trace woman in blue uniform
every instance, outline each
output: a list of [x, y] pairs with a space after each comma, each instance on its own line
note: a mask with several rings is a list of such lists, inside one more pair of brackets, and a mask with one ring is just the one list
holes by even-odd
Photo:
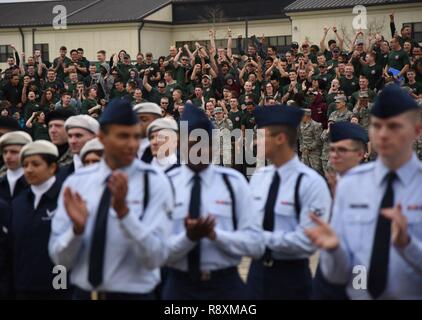
[[26, 179], [30, 187], [13, 200], [12, 205], [11, 231], [9, 237], [13, 269], [13, 288], [17, 299], [65, 299], [69, 297], [69, 290], [58, 288], [57, 281], [52, 280], [58, 275], [53, 272], [54, 265], [48, 254], [48, 244], [51, 227], [51, 220], [54, 215], [61, 186], [61, 182], [54, 177], [58, 168], [57, 161], [59, 153], [55, 145], [45, 140], [38, 140], [25, 146], [21, 151], [20, 157]]

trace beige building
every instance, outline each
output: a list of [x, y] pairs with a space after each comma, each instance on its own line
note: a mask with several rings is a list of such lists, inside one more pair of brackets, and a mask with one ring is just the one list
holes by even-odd
[[[167, 55], [170, 44], [182, 46], [185, 42], [193, 47], [195, 40], [203, 43], [209, 39], [209, 28], [214, 27], [217, 33], [218, 45], [227, 46], [227, 26], [231, 27], [234, 38], [250, 36], [254, 34], [260, 37], [265, 34], [271, 44], [283, 48], [291, 43], [291, 25], [289, 19], [283, 14], [283, 8], [294, 1], [290, 0], [266, 0], [262, 1], [248, 0], [241, 1], [235, 0], [205, 1], [199, 0], [64, 0], [60, 1], [27, 2], [0, 4], [0, 68], [5, 68], [7, 59], [12, 53], [11, 45], [15, 45], [19, 53], [24, 52], [27, 57], [31, 55], [34, 47], [43, 51], [43, 60], [51, 61], [58, 56], [59, 48], [64, 45], [68, 50], [82, 47], [88, 60], [96, 60], [96, 52], [101, 49], [106, 50], [108, 58], [114, 53], [122, 49], [126, 50], [134, 60], [137, 53], [151, 51], [157, 59], [159, 55]], [[52, 13], [57, 6], [65, 6], [66, 27], [62, 29], [53, 27], [53, 22], [58, 20], [59, 13]], [[58, 26], [63, 26], [62, 19]], [[236, 40], [233, 47], [237, 47]]]
[[[240, 34], [244, 39], [253, 35], [266, 37], [266, 44], [275, 46], [281, 51], [288, 49], [292, 40], [301, 42], [307, 39], [318, 45], [325, 26], [336, 26], [341, 31], [345, 31], [347, 40], [352, 38], [352, 22], [355, 16], [352, 11], [353, 5], [362, 4], [366, 5], [368, 28], [373, 31], [379, 31], [386, 36], [390, 35], [388, 14], [394, 9], [398, 30], [404, 22], [413, 25], [415, 39], [422, 42], [422, 0], [390, 0], [387, 6], [380, 0], [247, 0], [60, 0], [62, 1], [26, 2], [0, 4], [0, 68], [7, 68], [5, 63], [12, 52], [10, 45], [15, 45], [19, 53], [24, 52], [27, 57], [31, 55], [34, 48], [41, 49], [43, 54], [43, 60], [51, 61], [58, 56], [59, 48], [64, 45], [69, 49], [82, 47], [88, 60], [94, 61], [98, 50], [103, 49], [107, 51], [107, 57], [124, 48], [134, 60], [137, 53], [151, 51], [157, 59], [159, 55], [167, 55], [169, 46], [175, 44], [180, 47], [187, 42], [192, 48], [196, 40], [204, 44], [209, 38], [208, 30], [212, 27], [216, 30], [217, 43], [218, 47], [227, 47], [227, 26], [232, 29], [234, 51], [238, 51], [238, 43], [245, 47], [246, 41], [235, 41]], [[59, 26], [63, 26], [64, 21], [57, 18], [61, 12], [66, 19], [66, 27], [62, 29], [54, 28], [52, 22], [60, 20]], [[328, 35], [327, 40], [335, 36], [332, 32]], [[53, 11], [65, 8], [66, 12]]]
[[[354, 12], [353, 8], [358, 5], [364, 6], [366, 11], [366, 27], [365, 33], [371, 32], [374, 33], [378, 32], [388, 38], [391, 36], [389, 15], [394, 11], [396, 28], [399, 33], [402, 24], [408, 24], [413, 26], [414, 35], [413, 38], [422, 43], [422, 1], [418, 0], [413, 1], [405, 0], [391, 0], [387, 1], [373, 0], [340, 0], [336, 1], [324, 0], [297, 0], [285, 8], [285, 12], [291, 19], [293, 41], [301, 42], [308, 40], [313, 43], [319, 44], [323, 34], [324, 27], [329, 27], [336, 26], [338, 30], [345, 34], [345, 39], [351, 41], [354, 36], [354, 27], [353, 22], [357, 23], [365, 21], [358, 19], [365, 11], [360, 11], [363, 13]], [[331, 30], [327, 36], [327, 40], [336, 38], [334, 34]]]

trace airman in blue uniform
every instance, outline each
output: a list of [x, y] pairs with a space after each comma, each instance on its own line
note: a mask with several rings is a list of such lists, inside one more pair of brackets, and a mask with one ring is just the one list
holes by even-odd
[[303, 111], [298, 108], [282, 105], [267, 107], [259, 107], [255, 109], [254, 114], [259, 129], [265, 129], [258, 134], [258, 144], [265, 143], [265, 157], [274, 164], [260, 169], [252, 177], [250, 182], [256, 215], [256, 219], [263, 225], [266, 249], [263, 257], [252, 262], [248, 277], [248, 286], [256, 299], [310, 299], [312, 286], [312, 278], [309, 263], [309, 257], [314, 254], [317, 248], [304, 234], [304, 228], [311, 225], [310, 212], [317, 212], [323, 220], [328, 219], [331, 202], [329, 190], [324, 180], [318, 173], [301, 162], [295, 152], [297, 137], [297, 129], [303, 116]]
[[104, 158], [97, 164], [80, 169], [66, 180], [59, 197], [57, 213], [54, 218], [49, 246], [49, 252], [54, 262], [72, 269], [71, 282], [75, 287], [75, 299], [154, 299], [153, 290], [160, 281], [159, 268], [167, 258], [169, 250], [167, 244], [170, 227], [170, 216], [172, 205], [172, 194], [169, 181], [163, 174], [149, 165], [136, 159], [136, 154], [139, 147], [140, 133], [137, 116], [132, 109], [131, 103], [123, 98], [111, 101], [101, 116], [99, 138], [104, 147]]
[[[212, 154], [210, 145], [202, 143], [201, 159], [193, 159], [182, 154], [181, 160], [187, 163], [167, 173], [175, 190], [175, 208], [172, 215], [172, 232], [169, 242], [169, 256], [167, 262], [169, 268], [168, 277], [163, 289], [163, 299], [238, 299], [247, 298], [245, 286], [240, 277], [237, 268], [243, 255], [257, 258], [263, 254], [264, 248], [264, 241], [261, 227], [252, 206], [252, 199], [248, 185], [244, 177], [238, 172], [233, 169], [212, 165]], [[187, 122], [188, 132], [198, 129], [202, 129], [204, 139], [211, 137], [213, 126], [204, 112], [193, 105], [186, 105], [182, 118], [181, 125]], [[192, 150], [196, 142], [191, 140], [188, 144], [188, 150]]]
[[413, 142], [422, 134], [422, 125], [420, 119], [420, 110], [414, 100], [405, 92], [396, 85], [391, 85], [384, 88], [376, 100], [371, 112], [371, 122], [369, 132], [371, 142], [378, 154], [378, 159], [374, 162], [362, 165], [349, 171], [340, 181], [336, 191], [331, 226], [315, 216], [311, 217], [318, 226], [305, 230], [308, 237], [322, 249], [320, 263], [322, 273], [327, 280], [332, 283], [345, 285], [348, 296], [352, 299], [422, 299], [422, 195], [422, 164], [417, 158], [412, 148]]

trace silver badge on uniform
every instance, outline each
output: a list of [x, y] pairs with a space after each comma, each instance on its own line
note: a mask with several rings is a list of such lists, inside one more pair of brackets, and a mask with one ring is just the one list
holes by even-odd
[[48, 221], [52, 219], [56, 212], [56, 210], [53, 210], [51, 211], [47, 209], [46, 212], [46, 216], [40, 218], [44, 221]]

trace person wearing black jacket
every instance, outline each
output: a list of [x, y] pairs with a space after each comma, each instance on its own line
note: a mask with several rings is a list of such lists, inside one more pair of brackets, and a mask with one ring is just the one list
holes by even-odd
[[54, 269], [55, 267], [48, 254], [48, 244], [51, 228], [51, 222], [57, 206], [57, 200], [61, 187], [61, 181], [55, 177], [58, 167], [57, 161], [59, 155], [57, 147], [49, 141], [39, 140], [28, 144], [21, 150], [20, 158], [24, 168], [25, 177], [30, 187], [13, 200], [11, 207], [10, 220], [7, 237], [7, 247], [10, 253], [5, 256], [11, 259], [12, 269], [12, 286], [15, 297], [19, 300], [25, 299], [36, 300], [48, 299], [52, 300], [70, 298], [70, 293], [63, 281], [58, 283]]

